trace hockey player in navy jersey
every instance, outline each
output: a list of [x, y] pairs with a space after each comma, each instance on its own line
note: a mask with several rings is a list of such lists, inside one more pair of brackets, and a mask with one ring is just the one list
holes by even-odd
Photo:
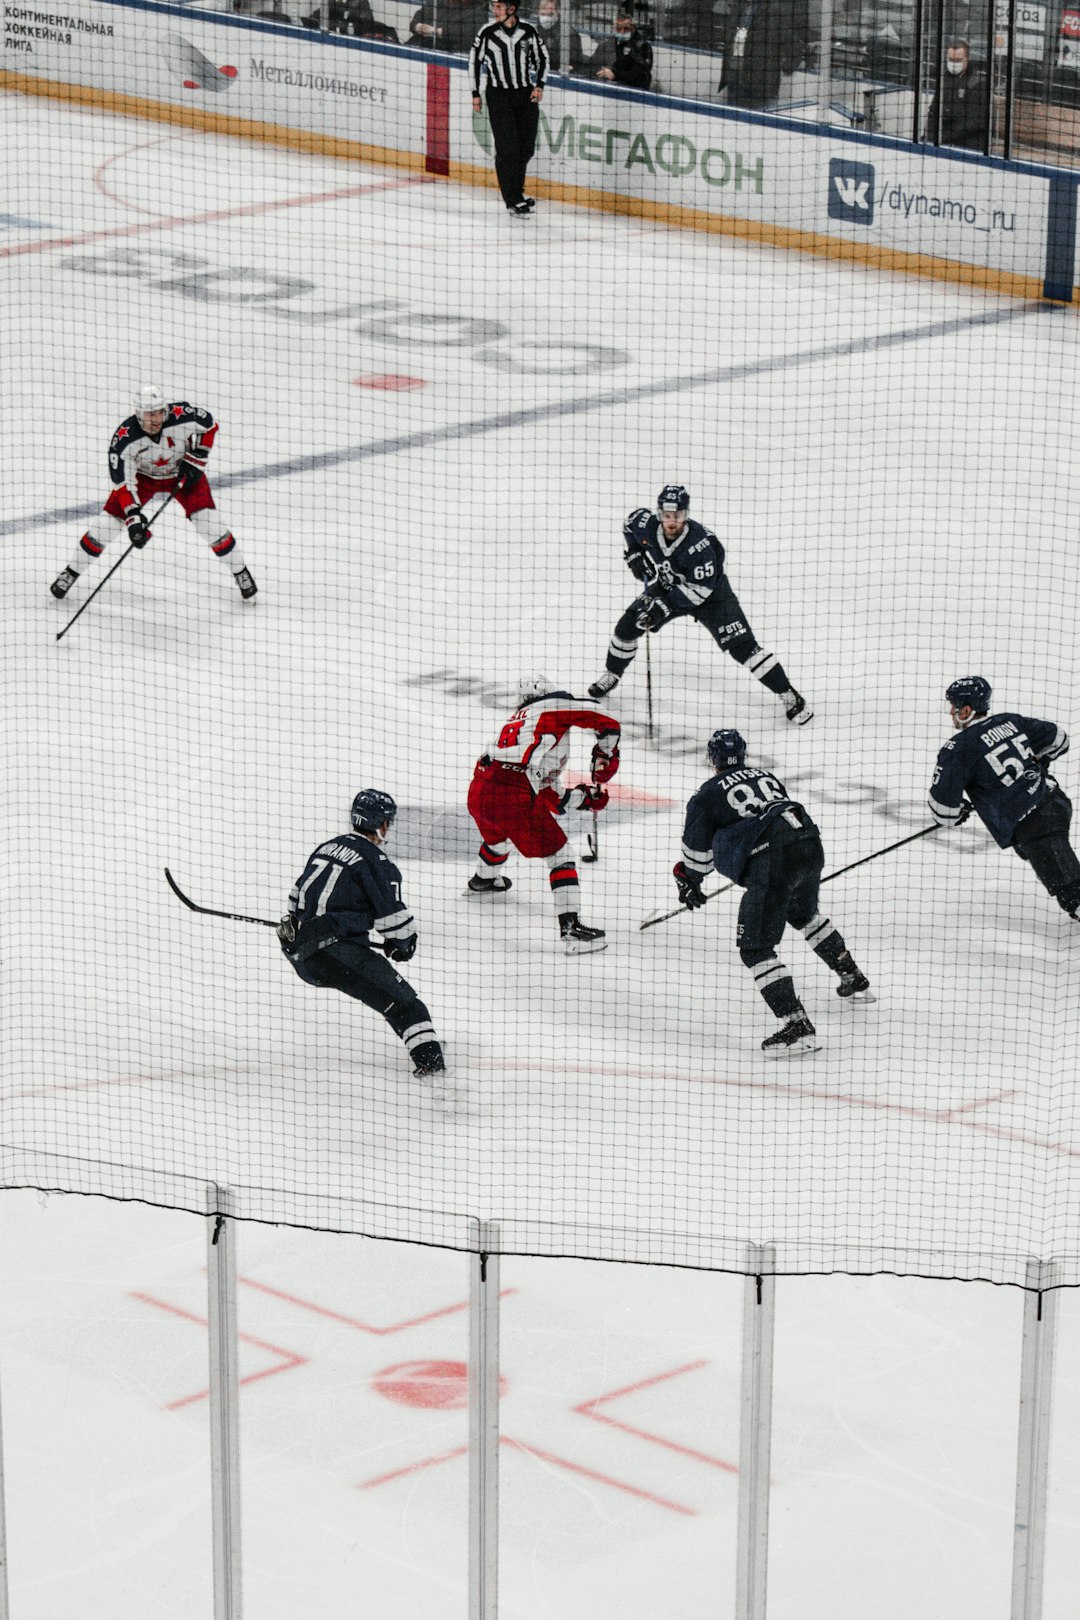
[[776, 1032], [761, 1042], [768, 1057], [799, 1056], [819, 1049], [816, 1031], [796, 993], [791, 973], [775, 953], [788, 923], [803, 934], [813, 950], [838, 977], [837, 994], [844, 999], [873, 1002], [868, 979], [856, 965], [838, 929], [818, 911], [818, 895], [824, 861], [820, 832], [803, 805], [790, 798], [783, 785], [770, 771], [746, 764], [746, 743], [737, 730], [717, 730], [706, 747], [715, 772], [688, 801], [681, 860], [673, 867], [680, 900], [691, 910], [704, 904], [703, 879], [713, 869], [745, 889], [738, 916], [737, 942], [740, 956], [769, 1008], [781, 1022]]
[[1070, 739], [1056, 723], [1007, 711], [990, 711], [992, 688], [982, 676], [956, 679], [945, 693], [956, 735], [940, 749], [928, 799], [929, 809], [940, 826], [958, 827], [974, 809], [1001, 848], [1012, 848], [1029, 863], [1048, 892], [1071, 918], [1080, 921], [1080, 862], [1068, 839], [1073, 805], [1048, 771], [1049, 764], [1066, 753]]
[[[327, 840], [313, 852], [290, 894], [290, 910], [277, 931], [285, 954], [300, 978], [313, 987], [336, 989], [380, 1013], [404, 1043], [418, 1077], [435, 1077], [445, 1074], [444, 1056], [427, 1008], [411, 985], [390, 964], [409, 961], [417, 949], [418, 935], [415, 919], [402, 897], [402, 873], [380, 848], [388, 836], [398, 811], [393, 797], [377, 789], [364, 789], [354, 797], [351, 813], [352, 831]], [[372, 928], [384, 936], [380, 950], [370, 939]]]
[[724, 571], [725, 551], [717, 536], [689, 516], [690, 493], [681, 485], [669, 484], [661, 490], [655, 515], [642, 508], [631, 513], [624, 525], [624, 559], [636, 579], [645, 585], [645, 591], [630, 604], [615, 625], [606, 659], [606, 671], [589, 688], [589, 695], [599, 701], [616, 687], [636, 655], [642, 635], [659, 631], [670, 619], [690, 615], [705, 627], [719, 646], [781, 701], [787, 720], [803, 726], [812, 718], [812, 710], [793, 686], [776, 656], [760, 648]]
[[133, 400], [133, 413], [118, 426], [109, 446], [108, 463], [113, 488], [100, 516], [88, 526], [70, 563], [49, 587], [54, 597], [64, 598], [88, 563], [101, 555], [112, 539], [126, 528], [129, 544], [140, 550], [152, 538], [144, 506], [157, 496], [172, 495], [193, 526], [232, 573], [243, 599], [253, 598], [258, 590], [234, 537], [217, 512], [205, 469], [219, 426], [209, 411], [182, 401], [168, 402], [160, 389], [149, 384], [139, 389]]

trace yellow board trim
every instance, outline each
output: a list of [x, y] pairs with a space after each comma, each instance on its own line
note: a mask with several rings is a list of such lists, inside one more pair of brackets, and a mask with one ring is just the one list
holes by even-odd
[[[849, 242], [821, 233], [745, 219], [669, 202], [659, 202], [577, 186], [571, 183], [537, 178], [531, 183], [539, 196], [573, 206], [659, 222], [671, 227], [727, 236], [760, 245], [802, 252], [848, 264], [958, 284], [994, 293], [1044, 301], [1042, 277], [977, 266], [863, 242]], [[309, 154], [423, 172], [427, 168], [424, 155], [289, 127], [94, 87], [36, 78], [9, 70], [0, 70], [0, 90], [52, 99], [121, 116], [138, 117], [206, 132], [262, 142]], [[448, 179], [461, 184], [493, 190], [496, 183], [491, 168], [451, 159]], [[1064, 307], [1079, 309], [1075, 302]]]

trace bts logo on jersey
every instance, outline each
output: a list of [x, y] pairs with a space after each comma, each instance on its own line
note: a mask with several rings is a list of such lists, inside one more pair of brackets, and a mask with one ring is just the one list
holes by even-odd
[[829, 161], [828, 217], [869, 227], [873, 222], [875, 198], [875, 167], [869, 164], [836, 158]]

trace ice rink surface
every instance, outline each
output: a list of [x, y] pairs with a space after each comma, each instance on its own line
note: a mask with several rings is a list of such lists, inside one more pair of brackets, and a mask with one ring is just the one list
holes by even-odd
[[[735, 953], [732, 900], [642, 934], [639, 920], [673, 896], [682, 812], [713, 728], [734, 724], [820, 821], [831, 871], [926, 825], [925, 789], [949, 724], [941, 692], [956, 674], [986, 673], [1001, 703], [1077, 728], [1075, 315], [555, 206], [513, 227], [490, 193], [7, 98], [2, 222], [6, 365], [0, 609], [4, 682], [2, 1132], [5, 1179], [192, 1202], [208, 1177], [237, 1187], [246, 1213], [461, 1243], [471, 1215], [499, 1217], [509, 1248], [730, 1266], [747, 1239], [775, 1242], [786, 1267], [1016, 1277], [1026, 1256], [1080, 1254], [1075, 1089], [1077, 935], [1023, 866], [974, 826], [920, 840], [835, 882], [822, 898], [876, 986], [877, 1006], [845, 1009], [801, 940], [783, 949], [825, 1044], [815, 1059], [777, 1069], [757, 1049], [771, 1025]], [[739, 1281], [729, 1277], [506, 1259], [504, 1613], [658, 1620], [719, 1612], [731, 1582]], [[205, 1612], [205, 1414], [197, 1358], [203, 1231], [196, 1217], [7, 1193], [0, 1207], [9, 1475], [34, 1473], [9, 1510], [19, 1613], [147, 1617]], [[1013, 1289], [840, 1278], [785, 1282], [780, 1307], [771, 1613], [809, 1620], [1006, 1614], [1020, 1297]], [[465, 1297], [461, 1256], [252, 1227], [243, 1233], [242, 1327], [253, 1339], [244, 1423], [252, 1613], [417, 1617], [461, 1612], [464, 1463], [418, 1464], [465, 1441], [454, 1374], [418, 1375], [422, 1400], [386, 1395], [387, 1369], [461, 1361], [463, 1317], [439, 1316], [389, 1341], [345, 1322], [411, 1322]], [[582, 906], [613, 942], [602, 957], [561, 957], [543, 868], [519, 863], [503, 909], [472, 908], [460, 897], [475, 851], [463, 804], [474, 760], [507, 714], [515, 676], [535, 668], [582, 692], [634, 587], [621, 562], [620, 520], [670, 479], [690, 486], [695, 514], [719, 530], [748, 620], [817, 710], [802, 731], [694, 625], [673, 625], [650, 643], [660, 737], [646, 741], [642, 658], [611, 703], [627, 730], [615, 807]], [[422, 934], [411, 975], [447, 1043], [464, 1095], [453, 1119], [436, 1118], [388, 1030], [356, 1006], [304, 989], [266, 931], [191, 917], [164, 887], [166, 864], [200, 902], [275, 918], [312, 847], [343, 825], [362, 785], [387, 787], [403, 807], [393, 845]], [[55, 635], [103, 573], [96, 564], [61, 608], [46, 592], [107, 490], [106, 446], [137, 382], [152, 379], [220, 417], [211, 480], [261, 589], [250, 608], [196, 536], [171, 514], [58, 646]], [[1048, 1580], [1076, 1588], [1077, 1457], [1061, 1448]]]

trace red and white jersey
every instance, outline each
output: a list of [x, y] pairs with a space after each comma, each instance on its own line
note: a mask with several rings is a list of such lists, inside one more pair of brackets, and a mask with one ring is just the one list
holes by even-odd
[[188, 450], [199, 445], [204, 453], [198, 457], [201, 466], [217, 434], [217, 424], [210, 412], [183, 402], [174, 402], [167, 407], [163, 427], [156, 436], [149, 435], [141, 426], [137, 416], [128, 417], [114, 433], [109, 449], [109, 470], [113, 486], [121, 491], [121, 501], [125, 508], [137, 502], [137, 475], [159, 480], [167, 480], [175, 477]]
[[609, 756], [616, 751], [620, 732], [619, 720], [564, 692], [555, 692], [533, 700], [516, 710], [503, 726], [495, 743], [486, 752], [486, 758], [493, 763], [524, 768], [535, 791], [556, 784], [569, 756], [568, 732], [576, 728], [593, 731]]

